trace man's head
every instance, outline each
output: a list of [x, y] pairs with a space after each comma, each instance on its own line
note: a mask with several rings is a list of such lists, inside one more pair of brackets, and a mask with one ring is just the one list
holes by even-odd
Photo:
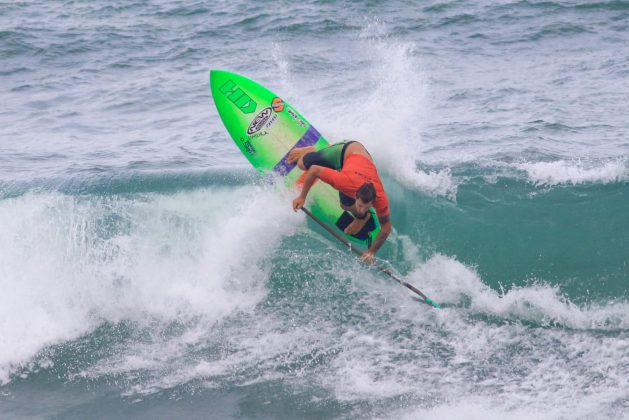
[[355, 207], [357, 212], [359, 216], [364, 216], [373, 205], [376, 198], [376, 191], [374, 185], [370, 182], [366, 182], [357, 190], [356, 194], [356, 198]]

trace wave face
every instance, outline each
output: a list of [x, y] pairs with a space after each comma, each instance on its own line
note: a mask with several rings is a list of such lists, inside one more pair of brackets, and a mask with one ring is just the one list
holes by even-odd
[[[0, 230], [0, 418], [208, 418], [541, 418], [626, 418], [629, 407], [629, 126], [626, 114], [629, 45], [626, 41], [628, 2], [367, 2], [359, 4], [307, 1], [296, 4], [141, 2], [70, 2], [63, 6], [37, 1], [0, 5]], [[366, 267], [290, 206], [293, 193], [254, 173], [232, 143], [213, 108], [208, 85], [209, 68], [229, 69], [260, 81], [292, 103], [330, 140], [360, 139], [374, 155], [390, 199], [395, 231], [379, 254], [394, 271], [445, 307], [438, 311], [419, 304], [402, 287]]]

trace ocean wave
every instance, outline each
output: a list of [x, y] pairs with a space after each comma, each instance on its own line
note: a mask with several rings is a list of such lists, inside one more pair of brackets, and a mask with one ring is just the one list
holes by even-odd
[[149, 193], [130, 196], [67, 196], [57, 193], [28, 194], [0, 201], [1, 238], [0, 243], [1, 286], [6, 291], [0, 296], [1, 318], [7, 321], [0, 325], [0, 340], [5, 343], [0, 350], [0, 381], [5, 384], [15, 371], [24, 366], [44, 348], [88, 334], [104, 322], [132, 320], [142, 323], [152, 319], [181, 320], [201, 318], [213, 322], [239, 310], [249, 310], [266, 294], [264, 258], [280, 238], [293, 230], [299, 218], [291, 217], [288, 196], [279, 201], [276, 193], [254, 187], [201, 189], [169, 195]]
[[552, 186], [565, 184], [576, 185], [587, 183], [598, 183], [605, 184], [624, 181], [628, 179], [627, 163], [623, 160], [616, 160], [599, 163], [592, 163], [579, 160], [560, 160], [551, 162], [530, 162], [518, 164], [517, 168], [526, 172], [530, 181], [536, 185], [547, 186]]
[[593, 31], [586, 26], [566, 22], [562, 23], [556, 23], [546, 26], [539, 30], [525, 37], [527, 41], [537, 41], [545, 38], [560, 37], [573, 36], [585, 33], [593, 33]]
[[408, 277], [425, 287], [430, 296], [435, 296], [435, 300], [445, 303], [469, 307], [471, 311], [480, 314], [498, 317], [504, 319], [531, 322], [541, 326], [549, 326], [583, 330], [605, 330], [610, 331], [629, 330], [629, 302], [621, 300], [617, 302], [611, 301], [603, 304], [575, 305], [562, 292], [558, 286], [549, 285], [542, 282], [525, 286], [511, 287], [506, 291], [498, 291], [488, 287], [474, 270], [449, 257], [437, 254], [411, 272]]
[[[626, 418], [629, 359], [628, 223], [625, 91], [626, 1], [512, 1], [489, 4], [439, 0], [411, 7], [402, 2], [333, 2], [317, 0], [282, 4], [137, 1], [121, 4], [22, 2], [2, 5], [2, 78], [7, 91], [0, 165], [0, 417], [99, 417], [193, 417], [208, 413], [223, 417], [448, 418]], [[359, 139], [371, 150], [389, 194], [394, 232], [379, 253], [391, 269], [445, 306], [437, 311], [411, 298], [407, 289], [363, 265], [301, 214], [290, 211], [291, 194], [273, 188], [257, 175], [235, 147], [208, 101], [207, 68], [229, 68], [260, 81], [298, 107], [328, 140]]]
[[[551, 405], [561, 414], [577, 399], [594, 401], [605, 410], [623, 381], [629, 304], [604, 298], [590, 304], [575, 304], [556, 286], [541, 282], [500, 291], [481, 276], [480, 271], [453, 256], [430, 252], [424, 260], [426, 241], [412, 239], [416, 224], [398, 226], [405, 234], [402, 259], [392, 259], [393, 264], [411, 266], [404, 278], [445, 306], [438, 311], [409, 298], [408, 290], [356, 261], [350, 253], [303, 225], [304, 219], [290, 211], [290, 192], [249, 185], [226, 185], [178, 191], [95, 196], [89, 195], [68, 196], [54, 192], [26, 195], [0, 201], [3, 237], [0, 246], [11, 251], [1, 253], [2, 287], [10, 292], [0, 296], [1, 315], [11, 323], [1, 326], [0, 339], [12, 343], [0, 357], [3, 384], [40, 379], [44, 375], [95, 388], [113, 386], [125, 401], [152, 401], [156, 398], [238, 390], [259, 394], [278, 382], [286, 391], [273, 397], [292, 401], [296, 393], [315, 388], [317, 397], [342, 407], [334, 413], [385, 416], [393, 412], [402, 416], [440, 414], [453, 417], [467, 406], [472, 414], [491, 403], [489, 413], [535, 413]], [[304, 410], [318, 407], [308, 398]], [[572, 380], [569, 390], [563, 384], [568, 374]]]
[[574, 5], [575, 10], [576, 9], [588, 11], [595, 10], [609, 10], [613, 11], [620, 10], [629, 10], [629, 2], [622, 0], [617, 0], [613, 1], [585, 2], [578, 4]]

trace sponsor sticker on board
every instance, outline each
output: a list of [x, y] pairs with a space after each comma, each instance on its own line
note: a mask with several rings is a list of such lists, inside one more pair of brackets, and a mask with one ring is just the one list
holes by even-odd
[[255, 117], [249, 126], [247, 130], [247, 135], [251, 135], [259, 131], [269, 119], [272, 113], [272, 109], [273, 108], [269, 107], [264, 109], [259, 113]]
[[278, 113], [283, 111], [284, 109], [284, 103], [282, 99], [278, 97], [275, 97], [272, 101], [272, 107], [273, 111], [278, 112]]
[[304, 127], [308, 126], [307, 125], [297, 114], [294, 110], [289, 107], [287, 108], [287, 112], [300, 126]]

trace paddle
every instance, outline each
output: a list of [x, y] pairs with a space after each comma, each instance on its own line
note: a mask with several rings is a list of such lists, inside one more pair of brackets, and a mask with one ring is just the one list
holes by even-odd
[[[441, 308], [439, 304], [433, 301], [415, 287], [399, 278], [389, 270], [379, 265], [372, 266], [379, 271], [387, 275], [396, 281], [421, 297], [420, 301], [436, 308]], [[304, 207], [300, 207], [308, 216], [345, 245], [349, 247], [349, 249], [358, 255], [362, 255], [363, 252], [353, 246], [347, 239], [331, 228]]]

